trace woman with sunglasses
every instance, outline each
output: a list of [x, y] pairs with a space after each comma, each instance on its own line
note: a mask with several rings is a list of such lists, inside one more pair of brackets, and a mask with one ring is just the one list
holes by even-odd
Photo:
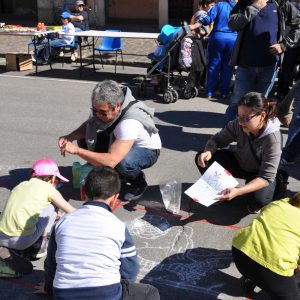
[[[233, 198], [247, 194], [251, 194], [250, 202], [247, 208], [250, 213], [255, 213], [268, 203], [272, 201], [276, 183], [275, 179], [280, 159], [281, 152], [280, 123], [276, 117], [276, 102], [271, 102], [260, 94], [255, 92], [251, 92], [243, 96], [238, 103], [238, 115], [236, 119], [228, 123], [226, 127], [210, 138], [206, 145], [204, 150], [197, 153], [195, 160], [197, 167], [202, 175], [215, 160], [220, 164], [234, 176], [246, 180], [245, 185], [235, 188], [227, 188], [221, 192], [217, 200], [232, 200]], [[226, 148], [231, 142], [236, 142], [236, 146], [234, 151]]]

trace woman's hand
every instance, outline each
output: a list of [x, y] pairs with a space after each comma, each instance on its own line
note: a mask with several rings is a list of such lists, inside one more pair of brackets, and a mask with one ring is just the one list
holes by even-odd
[[209, 161], [212, 157], [212, 155], [211, 151], [206, 151], [202, 153], [198, 156], [198, 160], [197, 162], [200, 167], [205, 168], [206, 166], [205, 162]]
[[229, 201], [238, 196], [239, 196], [239, 189], [237, 188], [227, 188], [218, 194], [222, 195], [216, 198], [215, 199], [215, 200], [219, 200], [224, 201], [222, 200]]

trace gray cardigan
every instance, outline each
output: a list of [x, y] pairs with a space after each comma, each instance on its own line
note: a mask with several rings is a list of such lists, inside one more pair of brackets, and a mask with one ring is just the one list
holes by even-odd
[[[248, 172], [258, 173], [256, 175], [270, 183], [274, 181], [276, 176], [281, 154], [281, 141], [279, 129], [280, 128], [280, 124], [277, 118], [273, 120], [269, 120], [263, 133], [256, 138], [244, 132], [236, 119], [228, 123], [226, 127], [212, 137], [207, 143], [207, 148], [212, 149], [213, 153], [217, 148], [221, 148], [228, 145], [233, 142], [237, 143], [234, 154], [238, 161], [241, 168]], [[255, 158], [251, 149], [250, 142], [254, 146], [252, 147], [261, 163], [259, 164], [256, 158]], [[214, 144], [214, 150], [212, 147]]]

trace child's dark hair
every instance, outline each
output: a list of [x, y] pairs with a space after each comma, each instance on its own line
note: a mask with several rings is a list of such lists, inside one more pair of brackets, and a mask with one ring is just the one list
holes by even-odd
[[290, 198], [289, 203], [292, 205], [300, 208], [300, 192], [299, 192], [295, 194]]
[[121, 184], [119, 177], [119, 174], [115, 170], [110, 167], [106, 167], [100, 166], [102, 167], [96, 167], [90, 172], [86, 178], [84, 188], [85, 192], [89, 200], [98, 199], [102, 199], [104, 200], [120, 192]]
[[208, 5], [217, 1], [218, 0], [200, 0], [199, 3], [199, 7], [201, 4], [202, 8], [204, 5]]
[[277, 111], [277, 101], [272, 100], [265, 98], [262, 94], [255, 92], [250, 92], [246, 94], [239, 100], [237, 106], [245, 106], [251, 109], [251, 111], [255, 114], [259, 114], [263, 112], [267, 113], [266, 114], [265, 122], [266, 122], [270, 119], [274, 119], [276, 117]]

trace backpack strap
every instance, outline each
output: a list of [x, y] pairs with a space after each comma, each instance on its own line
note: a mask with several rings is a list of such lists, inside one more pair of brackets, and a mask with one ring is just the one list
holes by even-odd
[[134, 104], [138, 103], [138, 100], [133, 100], [135, 101], [131, 101], [121, 112], [121, 113], [116, 121], [109, 127], [105, 130], [108, 134], [111, 134], [118, 124], [122, 119], [125, 114]]

